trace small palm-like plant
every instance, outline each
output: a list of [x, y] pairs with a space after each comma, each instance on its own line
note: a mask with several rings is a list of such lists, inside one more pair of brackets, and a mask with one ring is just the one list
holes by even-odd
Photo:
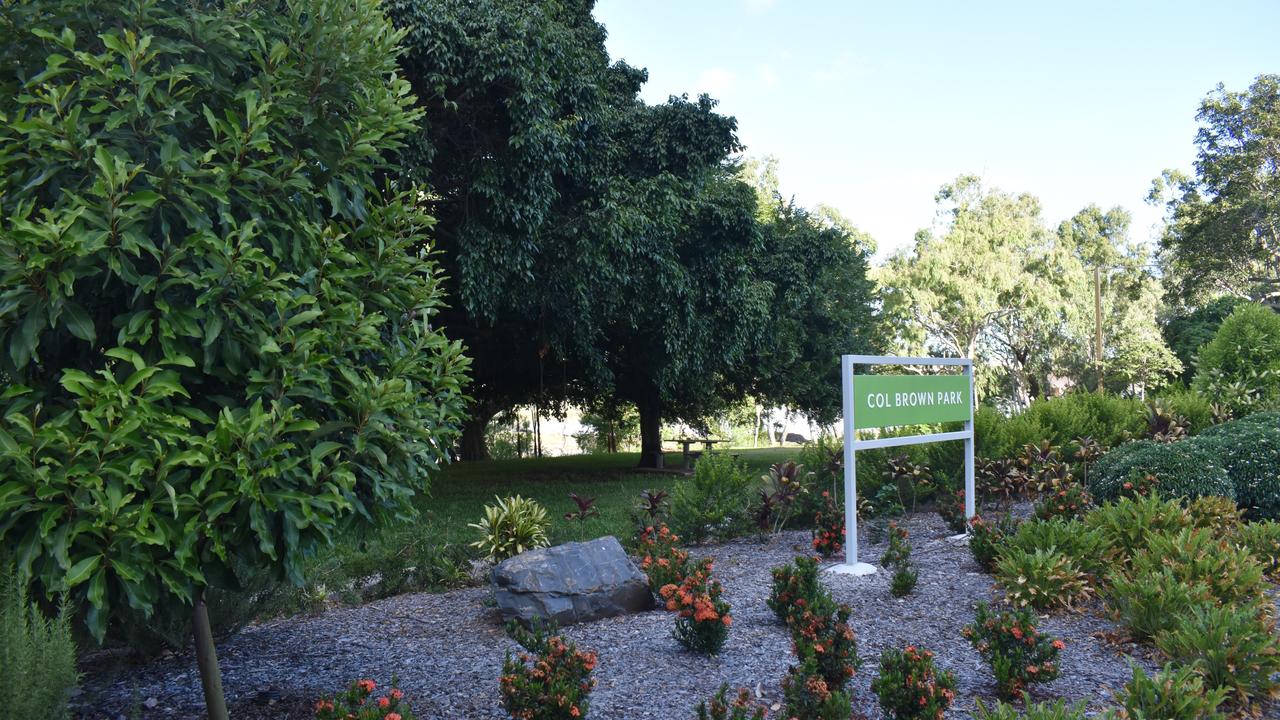
[[1158, 442], [1173, 442], [1184, 438], [1188, 435], [1190, 427], [1190, 421], [1185, 417], [1177, 413], [1168, 402], [1161, 399], [1151, 399], [1147, 404], [1145, 420], [1147, 425], [1146, 436]]
[[659, 489], [648, 489], [640, 492], [640, 501], [638, 507], [639, 512], [648, 520], [648, 524], [652, 525], [657, 520], [665, 516], [668, 494], [667, 490]]
[[478, 523], [471, 523], [467, 526], [478, 529], [484, 536], [470, 545], [485, 553], [486, 559], [492, 562], [499, 562], [533, 548], [546, 547], [549, 543], [546, 533], [549, 523], [545, 508], [535, 501], [517, 496], [502, 498], [495, 497], [497, 505], [486, 505], [484, 509], [485, 517]]
[[762, 532], [777, 532], [783, 528], [790, 518], [798, 497], [806, 491], [801, 481], [803, 465], [790, 461], [773, 465], [768, 473], [761, 478], [767, 483], [767, 489], [759, 492], [760, 501], [756, 508], [755, 519], [758, 529]]
[[572, 492], [567, 495], [576, 505], [578, 509], [575, 511], [566, 512], [564, 516], [565, 520], [576, 520], [580, 522], [590, 517], [599, 516], [599, 509], [595, 507], [596, 498], [579, 496], [577, 493]]

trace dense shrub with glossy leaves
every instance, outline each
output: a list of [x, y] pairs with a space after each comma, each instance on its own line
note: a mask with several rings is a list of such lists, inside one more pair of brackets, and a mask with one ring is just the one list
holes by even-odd
[[1199, 349], [1193, 386], [1201, 392], [1210, 392], [1215, 384], [1227, 383], [1244, 385], [1248, 391], [1247, 399], [1239, 396], [1228, 402], [1230, 411], [1237, 414], [1250, 409], [1280, 401], [1280, 314], [1256, 303], [1245, 303], [1235, 308], [1219, 327], [1212, 340]]
[[1234, 485], [1217, 453], [1192, 440], [1169, 443], [1143, 440], [1128, 443], [1113, 449], [1101, 457], [1094, 465], [1089, 476], [1089, 489], [1095, 501], [1100, 503], [1116, 499], [1126, 494], [1125, 483], [1138, 483], [1145, 475], [1154, 475], [1158, 481], [1158, 491], [1163, 497], [1192, 499], [1202, 496], [1219, 496], [1237, 499]]
[[395, 77], [398, 37], [373, 0], [198, 3], [55, 0], [3, 4], [0, 13], [0, 340], [0, 371], [9, 381], [0, 406], [0, 538], [41, 592], [64, 592], [88, 610], [89, 629], [102, 638], [109, 616], [126, 607], [145, 613], [192, 598], [206, 584], [235, 586], [237, 569], [272, 567], [301, 583], [299, 559], [345, 524], [403, 518], [456, 436], [466, 364], [459, 348], [432, 325], [443, 300], [427, 234], [432, 219], [416, 208], [416, 190], [390, 190], [376, 181], [417, 120], [407, 85]]
[[727, 453], [708, 453], [701, 457], [695, 466], [693, 476], [679, 480], [672, 489], [670, 519], [671, 528], [689, 541], [699, 542], [709, 539], [724, 539], [737, 536], [749, 526], [749, 509], [757, 479], [743, 464]]
[[1090, 392], [1072, 392], [1064, 396], [1034, 401], [1025, 413], [1027, 418], [1045, 429], [1045, 434], [1035, 440], [1050, 440], [1054, 445], [1065, 446], [1078, 437], [1089, 436], [1108, 447], [1114, 446], [1128, 438], [1139, 434], [1144, 426], [1144, 409], [1140, 400]]

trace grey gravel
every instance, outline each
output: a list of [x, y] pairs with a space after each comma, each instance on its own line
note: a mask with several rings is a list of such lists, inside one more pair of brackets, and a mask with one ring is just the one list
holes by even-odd
[[[249, 627], [219, 646], [224, 685], [233, 703], [310, 698], [366, 676], [384, 684], [396, 675], [420, 718], [506, 718], [498, 703], [498, 679], [504, 654], [517, 646], [505, 636], [487, 588], [470, 588], [438, 594], [411, 594], [311, 617], [299, 616]], [[789, 637], [765, 604], [770, 584], [769, 569], [809, 550], [807, 532], [789, 532], [763, 539], [751, 538], [693, 549], [694, 554], [716, 557], [714, 574], [722, 581], [735, 621], [723, 654], [711, 660], [688, 652], [671, 637], [672, 614], [657, 610], [572, 626], [563, 631], [580, 646], [600, 654], [589, 718], [622, 720], [692, 718], [694, 706], [724, 683], [749, 688], [770, 705], [781, 702], [780, 682], [791, 660]], [[953, 671], [959, 680], [957, 699], [947, 718], [969, 718], [975, 697], [992, 698], [995, 682], [978, 655], [959, 634], [978, 602], [1000, 597], [990, 578], [980, 572], [963, 543], [954, 541], [937, 515], [921, 512], [902, 521], [910, 533], [920, 581], [913, 595], [901, 600], [890, 597], [887, 572], [864, 577], [825, 575], [825, 581], [837, 599], [851, 605], [864, 665], [853, 680], [855, 717], [882, 718], [870, 686], [881, 649], [915, 644], [936, 652], [938, 665]], [[1110, 694], [1129, 678], [1131, 661], [1153, 670], [1155, 664], [1138, 649], [1104, 639], [1118, 630], [1095, 603], [1074, 612], [1044, 616], [1042, 628], [1065, 641], [1060, 679], [1033, 689], [1035, 699], [1085, 700], [1093, 712], [1105, 708]], [[193, 658], [188, 653], [133, 669], [122, 675], [98, 674], [85, 678], [81, 716], [98, 718], [133, 712], [143, 719], [201, 717], [201, 692]], [[863, 543], [862, 559], [875, 564], [885, 545]], [[144, 698], [157, 698], [156, 708], [137, 710]]]

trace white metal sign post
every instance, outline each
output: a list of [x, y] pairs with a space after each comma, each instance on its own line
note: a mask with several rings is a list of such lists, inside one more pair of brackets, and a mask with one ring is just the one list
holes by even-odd
[[[973, 405], [973, 362], [966, 358], [918, 358], [858, 355], [845, 355], [841, 357], [843, 398], [845, 519], [845, 562], [829, 568], [831, 572], [858, 575], [875, 573], [874, 565], [858, 562], [857, 524], [856, 451], [861, 450], [955, 440], [964, 440], [965, 514], [967, 519], [975, 515]], [[925, 376], [860, 376], [862, 385], [855, 385], [854, 365], [959, 366], [962, 370], [964, 392], [955, 389], [961, 376], [951, 375]], [[964, 420], [964, 429], [960, 431], [858, 440], [856, 432], [859, 428], [949, 421]], [[863, 411], [865, 422], [856, 421], [858, 411]]]

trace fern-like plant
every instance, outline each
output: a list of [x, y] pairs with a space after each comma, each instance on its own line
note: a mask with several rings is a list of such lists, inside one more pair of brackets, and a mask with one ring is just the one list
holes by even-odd
[[1132, 668], [1132, 678], [1115, 696], [1121, 709], [1108, 717], [1118, 720], [1225, 720], [1226, 715], [1217, 711], [1224, 701], [1228, 692], [1226, 687], [1206, 688], [1203, 678], [1199, 676], [1193, 667], [1178, 667], [1167, 665], [1153, 676], [1149, 676], [1139, 665], [1134, 664]]
[[1023, 703], [1026, 712], [1020, 712], [1012, 705], [997, 701], [995, 706], [988, 708], [980, 699], [976, 701], [976, 708], [974, 716], [977, 720], [1085, 720], [1086, 703], [1082, 702], [1072, 705], [1067, 705], [1066, 701], [1061, 699], [1052, 702], [1032, 703], [1025, 693]]
[[1030, 607], [1040, 610], [1068, 608], [1091, 594], [1091, 588], [1085, 575], [1070, 557], [1055, 550], [1037, 550], [1029, 552], [1020, 548], [1010, 547], [1003, 551], [996, 563], [995, 574], [997, 583], [1004, 589], [1008, 602], [1017, 607]]
[[478, 523], [467, 525], [482, 532], [482, 538], [470, 544], [485, 554], [486, 559], [492, 562], [499, 562], [531, 549], [545, 547], [549, 544], [546, 532], [549, 525], [546, 509], [534, 500], [515, 495], [504, 498], [495, 497], [496, 505], [485, 505], [484, 518]]
[[1261, 699], [1275, 697], [1280, 691], [1280, 683], [1275, 679], [1280, 672], [1280, 643], [1257, 607], [1242, 607], [1201, 605], [1177, 619], [1173, 627], [1155, 636], [1155, 645], [1177, 665], [1193, 668], [1208, 687], [1227, 689], [1236, 705], [1246, 709]]
[[79, 681], [75, 665], [76, 651], [66, 611], [51, 620], [30, 602], [24, 587], [12, 573], [0, 572], [0, 716], [15, 718], [51, 718], [56, 720], [67, 716], [69, 693]]

